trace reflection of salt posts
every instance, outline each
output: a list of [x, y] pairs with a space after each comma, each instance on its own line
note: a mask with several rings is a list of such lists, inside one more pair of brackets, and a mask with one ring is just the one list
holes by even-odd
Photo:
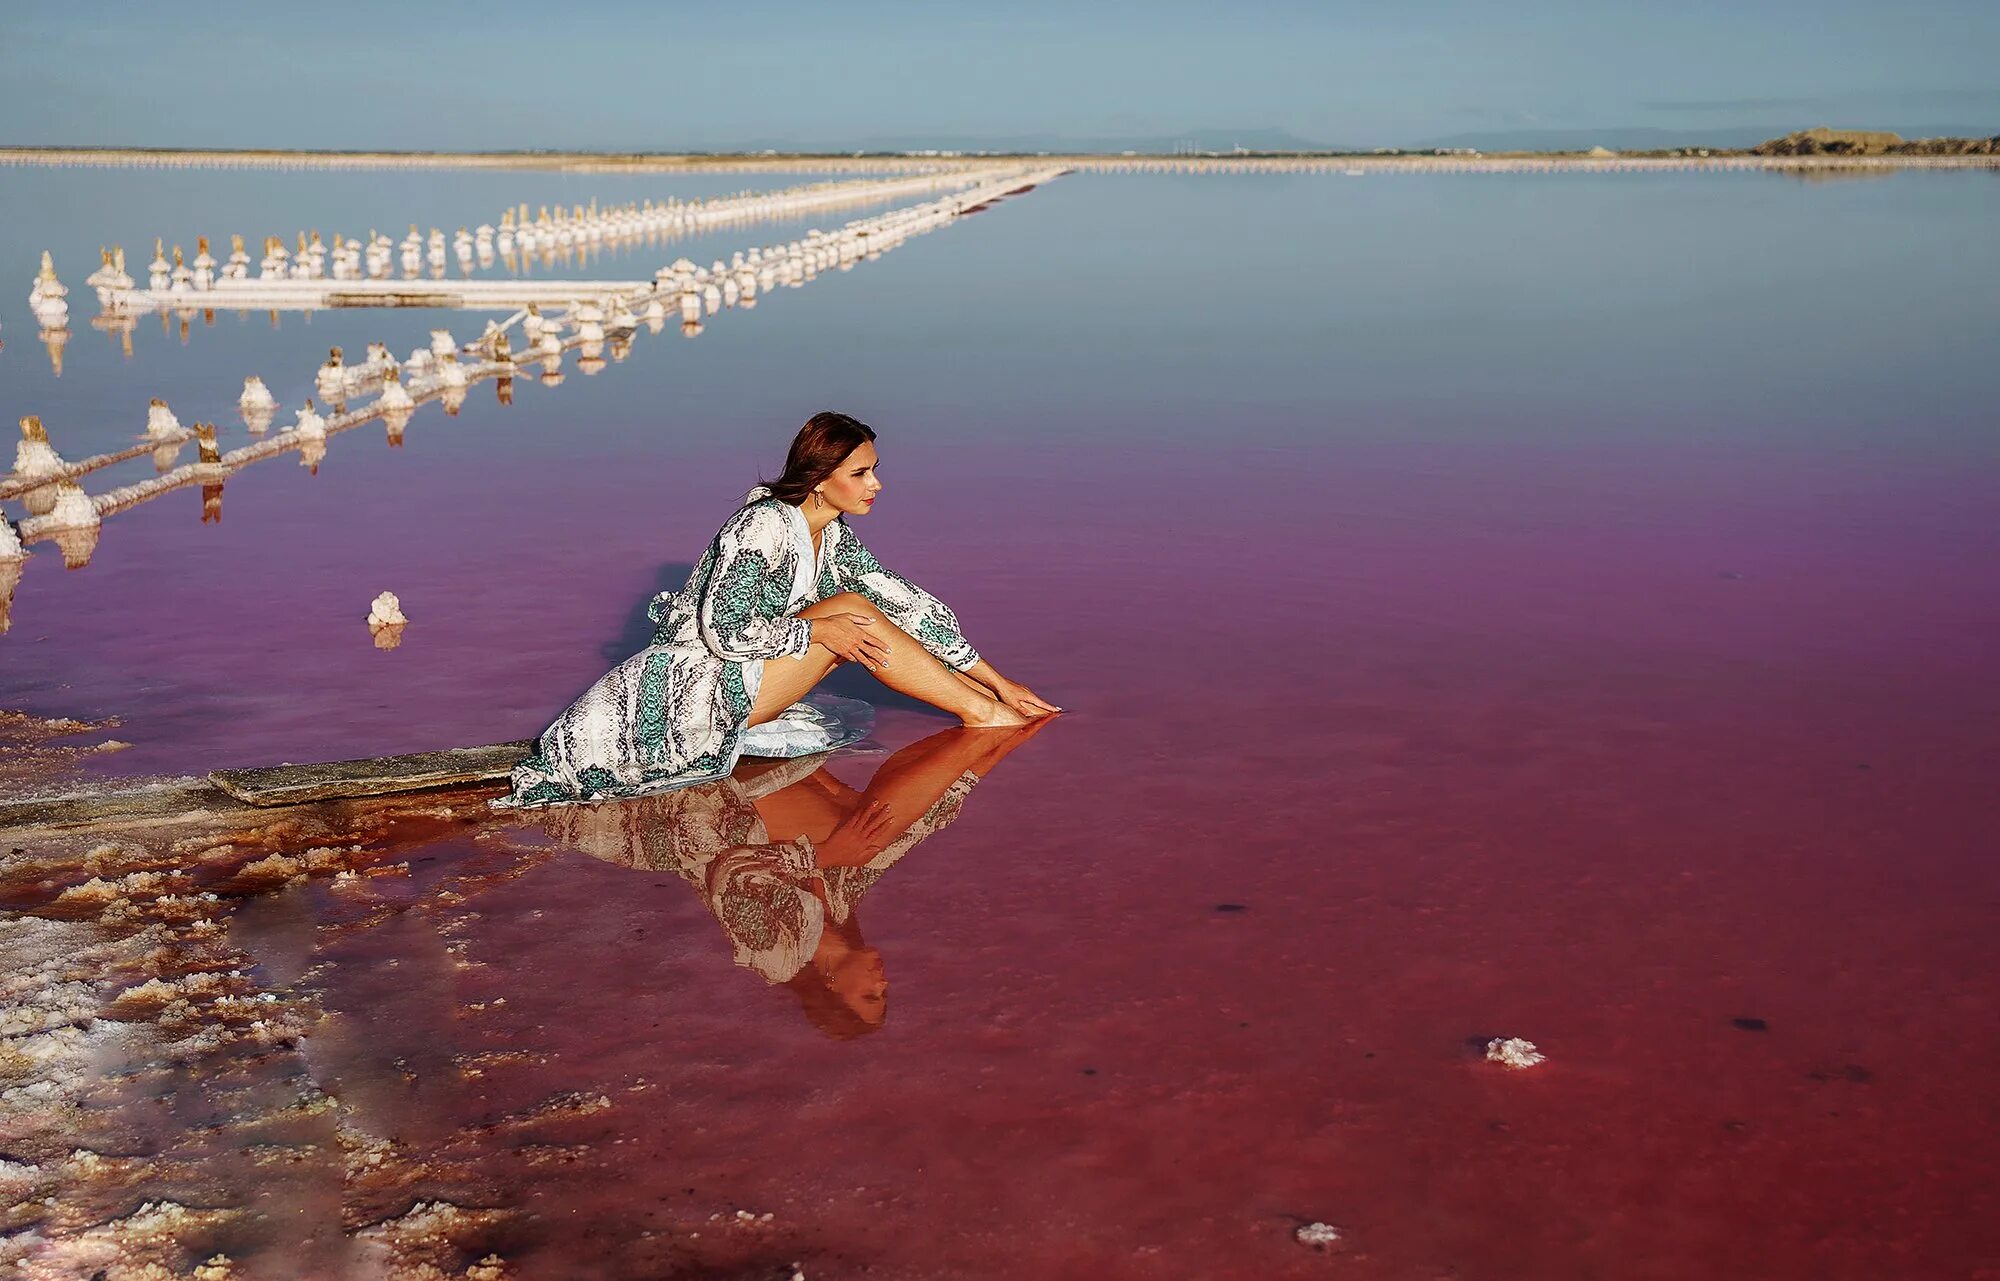
[[62, 349], [70, 343], [70, 327], [59, 323], [58, 326], [45, 326], [35, 331], [33, 335], [42, 340], [42, 346], [48, 349], [48, 368], [52, 368], [58, 377], [62, 376]]
[[227, 474], [216, 438], [214, 424], [196, 424], [195, 429], [199, 460], [192, 470], [194, 477], [201, 485], [202, 507], [201, 521], [205, 524], [221, 522], [222, 482]]

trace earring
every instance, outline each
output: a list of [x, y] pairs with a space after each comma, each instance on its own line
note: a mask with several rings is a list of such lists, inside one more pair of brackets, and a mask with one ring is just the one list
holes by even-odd
[[819, 491], [815, 490], [813, 493], [815, 504], [815, 510], [822, 510], [825, 504], [823, 497]]

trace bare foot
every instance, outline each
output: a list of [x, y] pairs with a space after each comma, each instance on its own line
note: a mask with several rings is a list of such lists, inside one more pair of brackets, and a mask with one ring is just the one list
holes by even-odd
[[1026, 718], [996, 700], [986, 699], [975, 705], [974, 709], [961, 717], [963, 724], [969, 728], [1010, 728], [1022, 726], [1028, 722]]

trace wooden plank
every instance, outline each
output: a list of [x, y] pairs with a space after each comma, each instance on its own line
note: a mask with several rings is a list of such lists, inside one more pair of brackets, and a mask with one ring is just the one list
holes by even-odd
[[105, 823], [136, 825], [204, 813], [223, 813], [243, 809], [242, 805], [217, 788], [201, 780], [188, 779], [112, 792], [79, 792], [0, 802], [0, 839], [23, 830], [84, 827]]
[[511, 743], [336, 762], [213, 771], [208, 777], [215, 786], [235, 799], [260, 807], [290, 805], [330, 799], [384, 795], [505, 778], [515, 764], [534, 751], [534, 740]]

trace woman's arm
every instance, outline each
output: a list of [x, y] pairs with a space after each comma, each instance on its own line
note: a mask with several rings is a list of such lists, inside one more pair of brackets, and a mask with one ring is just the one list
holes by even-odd
[[956, 615], [942, 601], [898, 574], [884, 568], [854, 534], [843, 525], [830, 567], [838, 590], [856, 592], [874, 603], [892, 623], [913, 637], [945, 665], [962, 674], [982, 664], [981, 656], [963, 635]]
[[739, 510], [717, 535], [710, 572], [699, 588], [696, 612], [701, 638], [709, 650], [725, 660], [738, 661], [804, 656], [812, 643], [811, 620], [787, 615], [796, 554], [792, 529], [784, 514], [760, 503]]

